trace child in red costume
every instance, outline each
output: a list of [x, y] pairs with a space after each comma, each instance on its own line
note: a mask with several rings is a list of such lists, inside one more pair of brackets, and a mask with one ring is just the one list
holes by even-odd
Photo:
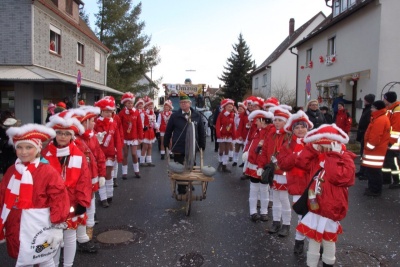
[[230, 99], [224, 99], [221, 103], [221, 108], [222, 110], [219, 115], [216, 122], [216, 133], [217, 141], [219, 144], [219, 152], [218, 159], [219, 163], [218, 170], [229, 173], [232, 172], [226, 167], [228, 160], [229, 152], [232, 142], [236, 135], [236, 129], [234, 119], [235, 113], [234, 115], [233, 109], [234, 101]]
[[106, 179], [105, 186], [99, 188], [99, 194], [102, 207], [107, 208], [112, 201], [113, 195], [113, 184], [112, 173], [115, 161], [120, 163], [123, 159], [122, 152], [122, 145], [118, 126], [112, 117], [113, 113], [115, 109], [115, 103], [114, 98], [110, 96], [106, 96], [95, 103], [95, 106], [101, 108], [101, 116], [97, 118], [95, 123], [94, 130], [97, 134], [98, 139], [101, 147], [105, 155], [106, 159]]
[[[85, 225], [87, 217], [86, 213], [86, 209], [90, 206], [92, 193], [92, 184], [89, 170], [85, 155], [79, 150], [74, 141], [75, 135], [84, 133], [84, 128], [76, 118], [72, 118], [68, 116], [69, 112], [66, 110], [51, 117], [49, 122], [46, 126], [53, 128], [56, 132], [56, 136], [41, 153], [44, 157], [61, 175], [68, 190], [70, 202], [70, 214], [67, 220], [67, 228], [64, 232], [64, 266], [72, 266], [75, 256], [77, 244], [76, 243], [76, 230], [80, 224]], [[54, 258], [54, 264], [58, 266], [61, 250], [60, 248]]]
[[[299, 110], [297, 113], [292, 115], [284, 126], [285, 131], [293, 135], [291, 138], [285, 142], [281, 148], [280, 152], [277, 156], [278, 165], [280, 169], [286, 172], [287, 184], [288, 193], [293, 196], [293, 204], [297, 201], [303, 193], [309, 182], [308, 178], [309, 174], [308, 172], [296, 166], [295, 161], [299, 156], [305, 145], [303, 139], [308, 130], [311, 130], [313, 126], [312, 122], [308, 118], [308, 117], [303, 111]], [[298, 255], [302, 254], [304, 245], [305, 236], [296, 230], [294, 253]], [[300, 223], [302, 216], [298, 214], [298, 223]]]
[[[268, 110], [274, 114], [273, 126], [270, 129], [267, 139], [263, 146], [262, 151], [263, 162], [269, 163], [271, 162], [275, 164], [275, 168], [272, 188], [273, 190], [273, 204], [272, 208], [273, 218], [272, 226], [268, 229], [270, 234], [277, 233], [281, 237], [286, 237], [289, 233], [291, 218], [291, 209], [287, 187], [286, 173], [277, 166], [276, 157], [279, 153], [285, 141], [289, 139], [289, 135], [284, 131], [284, 126], [291, 115], [289, 111], [291, 107], [285, 105], [281, 105]], [[282, 221], [282, 227], [281, 224], [281, 219]]]
[[152, 162], [152, 145], [156, 140], [155, 131], [158, 131], [158, 126], [156, 122], [156, 116], [154, 112], [154, 106], [153, 101], [150, 97], [146, 96], [143, 100], [144, 100], [144, 106], [145, 110], [143, 113], [143, 141], [141, 153], [140, 166], [146, 167], [147, 166], [153, 167], [155, 166]]
[[137, 154], [137, 148], [141, 143], [143, 139], [143, 127], [142, 122], [139, 111], [134, 107], [135, 97], [132, 93], [128, 92], [122, 96], [121, 103], [126, 106], [120, 111], [118, 115], [121, 121], [123, 132], [124, 137], [123, 142], [123, 157], [124, 155], [122, 166], [122, 179], [126, 180], [128, 171], [128, 153], [130, 149], [132, 157], [134, 172], [136, 178], [140, 178], [139, 169], [139, 164]]
[[355, 167], [354, 162], [355, 154], [346, 150], [345, 144], [348, 142], [349, 138], [346, 133], [334, 124], [330, 125], [324, 124], [318, 128], [307, 133], [303, 140], [307, 144], [299, 156], [296, 160], [295, 164], [309, 173], [308, 179], [314, 179], [308, 191], [308, 202], [309, 212], [305, 215], [296, 229], [309, 238], [309, 242], [307, 256], [307, 266], [313, 267], [317, 266], [320, 258], [320, 247], [322, 242], [323, 248], [322, 260], [324, 266], [332, 266], [335, 262], [335, 258], [337, 235], [343, 232], [339, 221], [345, 218], [348, 208], [348, 188], [354, 184], [355, 178]]
[[246, 126], [248, 122], [248, 117], [249, 113], [247, 110], [247, 102], [246, 100], [238, 103], [238, 113], [235, 114], [235, 119], [236, 133], [234, 141], [235, 145], [235, 149], [233, 155], [233, 165], [231, 166], [237, 166], [238, 159], [240, 148], [242, 148], [243, 150], [245, 140], [247, 136], [249, 130]]
[[[142, 98], [138, 98], [135, 104], [135, 108], [137, 109], [139, 113], [141, 118], [142, 124], [143, 126], [144, 116], [144, 111], [143, 106], [144, 108], [144, 102]], [[137, 148], [137, 157], [140, 164], [141, 151], [142, 149], [142, 144], [143, 140], [139, 140], [141, 141], [141, 143]]]
[[93, 131], [94, 123], [94, 118], [100, 114], [100, 110], [98, 107], [88, 106], [82, 106], [78, 109], [69, 109], [68, 112], [73, 117], [77, 118], [81, 123], [84, 128], [84, 133], [76, 136], [75, 142], [78, 147], [85, 155], [89, 166], [90, 176], [92, 180], [92, 195], [91, 204], [86, 213], [88, 217], [87, 220], [86, 225], [79, 225], [77, 231], [78, 251], [93, 253], [97, 252], [97, 245], [93, 242], [91, 242], [93, 234], [93, 228], [95, 224], [94, 220], [95, 212], [95, 192], [99, 191], [99, 186], [103, 187], [105, 183], [106, 168], [105, 163], [105, 156]]
[[[54, 266], [53, 257], [62, 241], [62, 230], [50, 226], [64, 223], [69, 213], [69, 199], [67, 190], [61, 177], [54, 168], [47, 164], [40, 162], [40, 153], [43, 142], [55, 137], [56, 134], [53, 129], [37, 124], [27, 124], [20, 127], [11, 127], [6, 132], [11, 143], [15, 146], [17, 157], [16, 163], [8, 168], [0, 184], [0, 243], [6, 240], [8, 253], [12, 258], [18, 259], [17, 266], [24, 266], [43, 263], [43, 266]], [[31, 249], [31, 246], [44, 249], [37, 252]], [[46, 227], [51, 227], [47, 232], [42, 230]], [[48, 256], [39, 256], [44, 253]], [[41, 234], [36, 234], [41, 230]]]
[[[273, 113], [260, 110], [255, 110], [249, 116], [249, 120], [253, 120], [257, 124], [257, 129], [251, 142], [247, 144], [242, 157], [247, 161], [245, 174], [250, 177], [250, 182], [249, 205], [251, 220], [255, 222], [261, 219], [263, 221], [268, 221], [268, 212], [269, 196], [268, 192], [269, 188], [269, 184], [261, 181], [261, 176], [264, 166], [266, 165], [265, 158], [261, 157], [263, 144], [267, 141], [269, 127], [267, 126], [272, 123]], [[257, 212], [257, 205], [258, 195], [260, 199], [260, 211], [261, 217]]]
[[164, 137], [165, 132], [167, 124], [171, 115], [172, 115], [173, 106], [171, 100], [166, 100], [164, 104], [164, 107], [163, 112], [160, 113], [157, 120], [157, 124], [159, 125], [160, 136], [161, 140], [161, 151], [160, 149], [161, 155], [161, 159], [163, 160], [165, 156]]

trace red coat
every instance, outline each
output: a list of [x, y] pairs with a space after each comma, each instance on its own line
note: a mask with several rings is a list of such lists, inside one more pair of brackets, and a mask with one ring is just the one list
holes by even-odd
[[234, 113], [232, 112], [231, 111], [228, 115], [224, 115], [226, 111], [221, 111], [217, 119], [216, 126], [216, 135], [217, 139], [228, 138], [232, 138], [232, 140], [236, 137], [236, 132], [234, 120]]
[[[74, 155], [82, 157], [82, 162], [80, 168], [80, 173], [75, 184], [71, 186], [67, 186], [68, 193], [70, 202], [70, 207], [75, 207], [79, 204], [84, 207], [89, 207], [91, 203], [92, 195], [92, 188], [91, 173], [88, 166], [85, 155], [79, 150], [78, 146], [74, 145], [71, 148], [71, 155]], [[50, 144], [43, 149], [41, 153], [46, 160], [48, 160], [50, 165], [61, 175], [62, 170], [58, 160], [57, 156], [52, 154], [49, 149]]]
[[[274, 154], [276, 156], [280, 151], [282, 147], [284, 142], [286, 142], [289, 138], [289, 134], [288, 134], [282, 129], [278, 131], [276, 130], [275, 126], [271, 125], [269, 128], [267, 140], [268, 141], [264, 143], [262, 150], [262, 158], [261, 160], [266, 164], [270, 163], [271, 159], [271, 158]], [[280, 175], [284, 175], [284, 171], [279, 168], [279, 166], [277, 166], [274, 173]]]
[[[354, 160], [357, 156], [353, 153], [348, 151], [343, 151], [343, 153], [332, 152], [322, 153], [315, 150], [311, 144], [305, 146], [299, 157], [296, 160], [295, 164], [309, 173], [308, 179], [312, 179], [316, 172], [320, 169], [320, 157], [325, 161], [323, 170], [325, 170], [324, 181], [320, 183], [321, 190], [321, 194], [317, 194], [316, 198], [319, 205], [319, 209], [310, 211], [335, 221], [339, 221], [346, 217], [348, 206], [348, 188], [354, 184], [355, 180], [355, 167]], [[316, 180], [311, 185], [312, 190], [315, 188]]]
[[154, 129], [155, 131], [157, 127], [156, 122], [156, 115], [155, 115], [153, 110], [147, 110], [142, 114], [144, 114], [143, 127], [147, 127], [147, 130], [144, 131], [143, 138], [150, 142], [154, 141], [156, 137]]
[[388, 146], [390, 135], [390, 123], [389, 119], [386, 115], [386, 109], [380, 109], [382, 110], [377, 110], [371, 113], [371, 120], [369, 125], [364, 136], [364, 149], [363, 154], [362, 165], [367, 167], [374, 168], [382, 168]]
[[[68, 193], [61, 177], [56, 171], [55, 169], [48, 164], [39, 163], [39, 164], [36, 170], [32, 172], [33, 182], [33, 190], [32, 203], [34, 208], [50, 208], [50, 221], [55, 224], [56, 224], [66, 221], [69, 213], [70, 206]], [[5, 226], [6, 231], [5, 235], [7, 242], [7, 247], [10, 257], [17, 258], [19, 251], [19, 237], [21, 216], [22, 210], [18, 209], [12, 209], [8, 216]], [[15, 166], [13, 164], [4, 175], [0, 185], [0, 214], [1, 214], [4, 202], [5, 191], [12, 176], [15, 170]]]
[[85, 141], [89, 148], [93, 154], [96, 160], [97, 169], [97, 173], [98, 177], [105, 177], [106, 175], [106, 168], [105, 164], [106, 160], [104, 153], [102, 150], [97, 138], [93, 135], [89, 136], [81, 136]]
[[287, 187], [289, 194], [294, 195], [301, 195], [304, 191], [310, 181], [308, 172], [300, 168], [295, 165], [296, 160], [300, 157], [299, 154], [304, 148], [304, 144], [302, 138], [298, 138], [294, 135], [292, 135], [292, 139], [285, 142], [277, 156], [278, 165], [281, 170], [286, 172], [287, 183]]
[[171, 111], [165, 112], [165, 111], [160, 113], [158, 118], [158, 122], [160, 126], [159, 125], [159, 130], [161, 133], [165, 133], [166, 127], [169, 119], [172, 113]]
[[352, 123], [352, 119], [349, 115], [347, 111], [348, 110], [342, 109], [340, 110], [338, 110], [338, 112], [336, 116], [336, 122], [335, 120], [336, 125], [340, 128], [347, 134], [350, 132]]
[[116, 158], [119, 163], [123, 161], [122, 152], [123, 145], [122, 143], [120, 134], [117, 123], [112, 119], [106, 119], [102, 117], [98, 117], [96, 121], [94, 131], [98, 133], [106, 131], [104, 132], [108, 133], [103, 137], [103, 143], [100, 145], [105, 155], [106, 159], [114, 160]]
[[242, 112], [244, 113], [239, 114], [239, 124], [236, 133], [235, 139], [243, 138], [242, 139], [243, 143], [246, 139], [249, 132], [249, 128], [247, 126], [248, 122], [248, 116], [247, 112]]
[[143, 127], [139, 111], [137, 109], [133, 108], [130, 110], [125, 107], [119, 112], [118, 116], [120, 119], [122, 127], [123, 135], [123, 139], [128, 141], [135, 140], [142, 140], [143, 138]]
[[117, 125], [118, 130], [120, 137], [121, 141], [122, 146], [123, 145], [124, 135], [122, 124], [120, 117], [116, 114], [115, 115], [114, 112], [112, 117], [115, 122]]
[[257, 175], [257, 170], [258, 168], [262, 168], [265, 166], [265, 162], [261, 159], [262, 149], [264, 142], [267, 142], [266, 137], [267, 139], [267, 134], [266, 134], [268, 130], [267, 128], [262, 128], [256, 130], [254, 137], [247, 147], [248, 155], [248, 162], [247, 167], [245, 171], [245, 174], [254, 178], [260, 179], [260, 176]]

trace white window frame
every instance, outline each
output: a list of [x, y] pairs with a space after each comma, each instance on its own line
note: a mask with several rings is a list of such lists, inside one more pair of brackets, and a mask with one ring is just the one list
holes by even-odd
[[312, 48], [311, 48], [307, 50], [306, 53], [306, 67], [309, 67], [309, 62], [312, 61]]
[[356, 4], [356, 0], [334, 0], [333, 3], [333, 17], [335, 17], [348, 9], [355, 4]]
[[79, 42], [77, 42], [77, 63], [82, 64], [84, 64], [84, 44], [83, 44]]
[[50, 45], [51, 47], [51, 42], [54, 42], [54, 45], [55, 47], [53, 51], [49, 46], [49, 51], [56, 54], [61, 55], [61, 30], [58, 28], [50, 24]]
[[259, 84], [257, 83], [259, 83], [258, 78], [257, 76], [255, 79], [255, 89], [258, 89]]
[[267, 73], [264, 73], [263, 76], [263, 86], [266, 86], [267, 84], [267, 78], [268, 80], [267, 75]]
[[327, 56], [337, 55], [336, 54], [336, 36], [333, 36], [328, 39], [327, 52]]
[[100, 69], [101, 63], [100, 65], [101, 59], [101, 54], [99, 52], [95, 51], [94, 54], [95, 59], [95, 63], [94, 65], [95, 71], [99, 71], [100, 73]]

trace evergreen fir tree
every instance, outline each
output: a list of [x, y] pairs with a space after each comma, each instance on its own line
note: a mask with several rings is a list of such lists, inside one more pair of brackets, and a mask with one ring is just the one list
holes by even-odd
[[96, 25], [98, 28], [98, 36], [101, 42], [112, 51], [108, 59], [107, 72], [107, 85], [121, 91], [130, 91], [137, 92], [140, 88], [133, 88], [134, 85], [143, 75], [160, 62], [159, 55], [159, 49], [156, 47], [149, 47], [151, 38], [143, 32], [145, 25], [144, 21], [139, 21], [139, 17], [141, 13], [141, 2], [133, 7], [130, 0], [98, 0], [99, 11], [96, 15]]
[[222, 90], [225, 98], [233, 99], [236, 103], [243, 100], [243, 96], [245, 95], [248, 90], [251, 90], [252, 79], [251, 78], [250, 73], [255, 70], [255, 64], [251, 57], [250, 50], [243, 38], [241, 33], [238, 38], [238, 43], [232, 46], [234, 50], [231, 54], [231, 57], [227, 59], [227, 62], [222, 75], [219, 79], [225, 83]]

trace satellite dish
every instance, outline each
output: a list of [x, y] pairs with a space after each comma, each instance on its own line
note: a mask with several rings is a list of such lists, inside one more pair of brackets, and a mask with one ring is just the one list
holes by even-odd
[[184, 166], [185, 170], [190, 172], [194, 169], [193, 168], [195, 161], [195, 126], [193, 122], [188, 122], [186, 134], [185, 153], [185, 164]]

